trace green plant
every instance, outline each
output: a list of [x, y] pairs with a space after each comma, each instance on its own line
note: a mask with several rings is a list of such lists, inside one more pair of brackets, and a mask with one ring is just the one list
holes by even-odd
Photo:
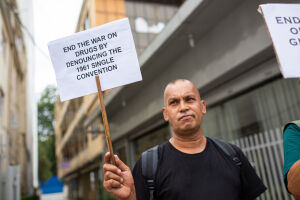
[[39, 200], [38, 196], [34, 195], [30, 196], [31, 195], [24, 195], [26, 196], [22, 196], [21, 199], [22, 200]]

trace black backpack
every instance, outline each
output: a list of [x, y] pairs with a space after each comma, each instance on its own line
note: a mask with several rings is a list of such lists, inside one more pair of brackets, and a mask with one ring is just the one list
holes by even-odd
[[[142, 153], [141, 160], [142, 158], [142, 174], [144, 178], [146, 178], [147, 187], [149, 191], [150, 195], [150, 200], [154, 200], [154, 193], [156, 189], [155, 186], [155, 176], [157, 168], [158, 160], [158, 144], [150, 149]], [[236, 166], [240, 167], [243, 164], [237, 154], [236, 150], [228, 143], [224, 141], [210, 138], [217, 147], [230, 157], [230, 159], [234, 162]]]

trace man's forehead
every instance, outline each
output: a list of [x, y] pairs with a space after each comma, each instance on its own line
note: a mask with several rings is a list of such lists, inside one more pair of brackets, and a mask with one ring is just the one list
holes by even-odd
[[198, 95], [194, 92], [186, 92], [184, 93], [176, 93], [168, 94], [165, 96], [166, 100], [176, 99], [181, 97], [185, 98], [186, 97], [194, 97]]
[[166, 92], [170, 90], [174, 90], [175, 88], [175, 90], [180, 88], [184, 88], [186, 90], [190, 89], [194, 89], [195, 87], [193, 83], [187, 80], [178, 80], [175, 82], [170, 83], [166, 86], [165, 91]]
[[180, 95], [197, 95], [198, 93], [197, 89], [193, 83], [187, 80], [179, 80], [173, 83], [168, 84], [165, 90], [164, 95], [165, 98], [174, 97]]

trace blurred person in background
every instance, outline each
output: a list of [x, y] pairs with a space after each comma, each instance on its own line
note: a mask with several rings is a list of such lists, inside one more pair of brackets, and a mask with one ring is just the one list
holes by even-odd
[[[284, 164], [283, 175], [285, 184], [288, 191], [294, 196], [296, 200], [300, 200], [300, 120], [299, 120], [288, 123], [285, 127], [283, 131], [284, 157]], [[300, 79], [298, 79], [299, 88], [300, 86]]]

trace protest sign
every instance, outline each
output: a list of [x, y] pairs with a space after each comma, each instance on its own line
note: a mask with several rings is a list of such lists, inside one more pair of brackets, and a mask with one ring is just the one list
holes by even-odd
[[131, 31], [128, 19], [125, 18], [94, 28], [82, 32], [76, 33], [70, 36], [49, 42], [48, 47], [52, 63], [54, 68], [61, 101], [64, 101], [83, 96], [89, 94], [97, 92], [97, 88], [95, 80], [95, 76], [100, 76], [101, 87], [103, 91], [112, 88], [131, 83], [142, 80], [142, 78]]
[[265, 21], [272, 40], [276, 55], [280, 68], [282, 75], [286, 78], [296, 78], [300, 77], [300, 4], [262, 4], [259, 8], [263, 16]]

